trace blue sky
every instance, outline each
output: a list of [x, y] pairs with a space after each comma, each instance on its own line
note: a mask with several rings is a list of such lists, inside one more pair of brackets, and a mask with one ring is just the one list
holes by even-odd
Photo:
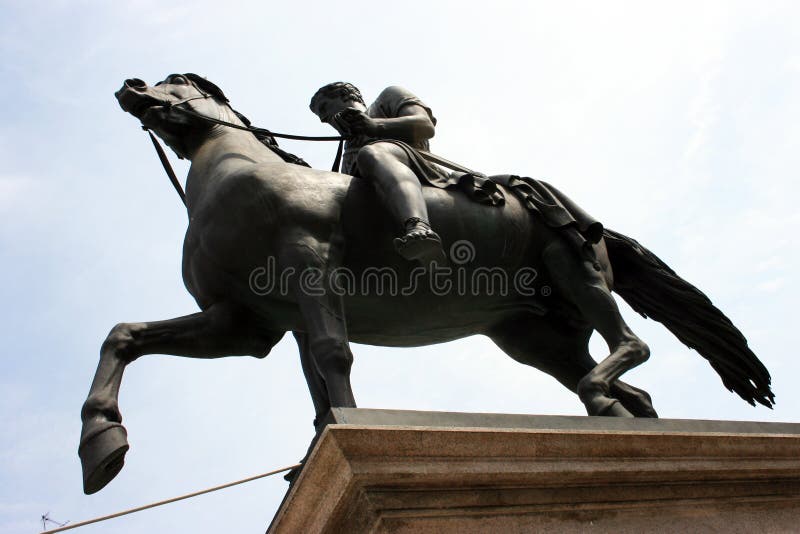
[[[180, 253], [186, 218], [145, 136], [133, 118], [121, 112], [112, 93], [132, 75], [153, 83], [171, 72], [196, 72], [216, 82], [253, 122], [279, 131], [330, 135], [306, 107], [310, 95], [327, 81], [350, 80], [372, 99], [387, 85], [402, 84], [422, 97], [439, 119], [432, 151], [487, 173], [510, 172], [548, 179], [609, 227], [637, 238], [711, 298], [738, 325], [773, 375], [776, 409], [753, 408], [725, 390], [707, 363], [659, 326], [623, 308], [632, 327], [652, 347], [652, 360], [625, 378], [650, 392], [662, 417], [800, 422], [800, 393], [792, 380], [800, 371], [795, 347], [798, 254], [800, 139], [800, 9], [794, 3], [684, 2], [523, 3], [403, 2], [403, 9], [354, 0], [339, 8], [328, 2], [269, 3], [263, 2], [4, 2], [0, 2], [0, 97], [4, 105], [0, 131], [0, 291], [0, 479], [0, 533], [37, 532], [41, 513], [73, 522], [291, 464], [302, 456], [312, 435], [313, 412], [290, 335], [264, 360], [232, 359], [202, 362], [163, 356], [143, 357], [126, 371], [120, 402], [132, 446], [123, 473], [97, 496], [83, 496], [78, 456], [79, 415], [105, 334], [117, 322], [168, 318], [197, 310], [180, 279]], [[579, 415], [585, 413], [577, 398], [546, 375], [513, 362], [483, 337], [443, 345], [405, 350], [355, 346], [354, 391], [361, 407]], [[287, 484], [277, 477], [80, 530], [84, 532], [263, 531], [281, 500]], [[335, 147], [284, 142], [318, 168], [329, 167]], [[593, 338], [593, 356], [604, 357], [605, 344]], [[188, 167], [172, 158], [180, 176]]]

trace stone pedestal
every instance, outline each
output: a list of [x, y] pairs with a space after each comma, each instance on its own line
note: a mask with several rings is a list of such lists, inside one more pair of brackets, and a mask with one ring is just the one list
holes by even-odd
[[800, 532], [800, 424], [680, 420], [665, 420], [447, 413], [349, 409], [335, 409], [297, 481], [293, 484], [269, 529], [269, 533], [375, 533], [669, 532]]

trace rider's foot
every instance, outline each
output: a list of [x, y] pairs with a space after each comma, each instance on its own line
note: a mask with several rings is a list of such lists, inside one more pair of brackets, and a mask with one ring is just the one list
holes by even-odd
[[408, 260], [416, 260], [426, 266], [434, 262], [444, 264], [445, 258], [442, 246], [441, 238], [432, 229], [429, 223], [417, 217], [412, 217], [405, 221], [405, 236], [394, 239], [394, 245], [399, 254]]

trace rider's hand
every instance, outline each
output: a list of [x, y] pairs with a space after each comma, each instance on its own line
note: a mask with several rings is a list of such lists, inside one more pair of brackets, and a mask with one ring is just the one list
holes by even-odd
[[375, 137], [378, 129], [377, 122], [362, 111], [353, 108], [349, 108], [335, 115], [334, 121], [339, 125], [348, 133], [352, 135], [364, 135], [370, 137]]

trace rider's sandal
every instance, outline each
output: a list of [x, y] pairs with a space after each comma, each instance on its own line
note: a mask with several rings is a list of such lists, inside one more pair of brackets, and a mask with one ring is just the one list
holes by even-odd
[[[406, 232], [406, 236], [395, 238], [394, 243], [397, 252], [406, 259], [412, 261], [418, 261], [424, 266], [437, 262], [443, 265], [445, 261], [441, 238], [434, 232], [433, 232], [429, 223], [417, 217], [413, 217], [406, 220], [405, 224]], [[429, 235], [421, 237], [412, 237], [408, 234], [419, 224], [431, 232]]]

